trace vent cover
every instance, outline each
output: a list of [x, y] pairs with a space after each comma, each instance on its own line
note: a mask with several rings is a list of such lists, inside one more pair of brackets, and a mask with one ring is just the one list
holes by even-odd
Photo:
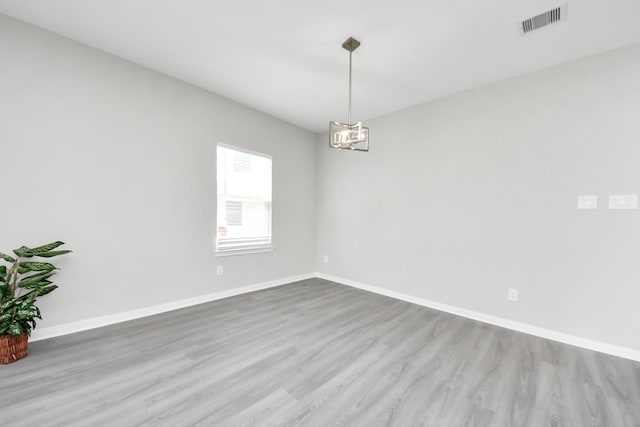
[[521, 31], [525, 34], [554, 23], [556, 23], [566, 19], [566, 4], [533, 17], [522, 21], [521, 26]]

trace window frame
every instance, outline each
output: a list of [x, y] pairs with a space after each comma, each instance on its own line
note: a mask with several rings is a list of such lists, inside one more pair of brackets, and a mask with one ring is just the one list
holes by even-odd
[[[215, 176], [216, 184], [216, 214], [214, 240], [215, 255], [219, 257], [252, 254], [258, 253], [273, 252], [275, 248], [273, 234], [273, 157], [268, 154], [225, 143], [218, 142], [216, 146], [215, 154], [216, 158], [216, 172]], [[270, 241], [269, 243], [248, 244], [235, 246], [236, 247], [219, 248], [218, 243], [218, 214], [219, 210], [217, 188], [218, 190], [218, 147], [220, 147], [255, 156], [266, 158], [271, 162], [271, 184], [270, 219], [269, 235]]]

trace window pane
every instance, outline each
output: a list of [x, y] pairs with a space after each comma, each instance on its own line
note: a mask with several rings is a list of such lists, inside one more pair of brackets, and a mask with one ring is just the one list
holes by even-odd
[[217, 250], [234, 249], [251, 246], [271, 244], [271, 196], [272, 162], [269, 157], [245, 152], [218, 145], [217, 150], [217, 200], [218, 204], [217, 223]]
[[251, 155], [246, 153], [240, 152], [234, 152], [234, 171], [251, 171]]
[[242, 226], [242, 202], [226, 200], [226, 213], [225, 218], [226, 216], [227, 225], [232, 226]]

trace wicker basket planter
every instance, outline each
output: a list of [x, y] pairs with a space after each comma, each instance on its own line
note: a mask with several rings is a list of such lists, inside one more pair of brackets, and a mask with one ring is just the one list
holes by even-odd
[[28, 355], [28, 333], [23, 333], [22, 335], [18, 336], [5, 335], [0, 337], [0, 364], [10, 364]]

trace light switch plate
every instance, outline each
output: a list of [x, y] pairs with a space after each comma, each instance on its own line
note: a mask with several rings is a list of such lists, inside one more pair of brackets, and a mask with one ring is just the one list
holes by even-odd
[[597, 209], [598, 203], [598, 199], [597, 195], [580, 195], [582, 196], [578, 196], [577, 205], [577, 209]]
[[629, 194], [625, 195], [609, 195], [609, 209], [638, 209], [638, 196], [635, 194]]

